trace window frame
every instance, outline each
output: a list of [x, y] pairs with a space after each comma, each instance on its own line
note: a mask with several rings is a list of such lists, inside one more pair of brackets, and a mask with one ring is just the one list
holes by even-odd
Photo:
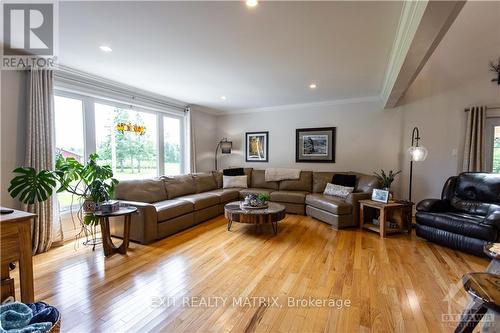
[[86, 162], [89, 155], [96, 152], [96, 139], [95, 122], [96, 118], [95, 111], [95, 103], [136, 111], [152, 114], [156, 115], [157, 133], [157, 176], [164, 175], [165, 170], [164, 151], [164, 127], [163, 125], [164, 117], [172, 118], [180, 120], [180, 146], [181, 152], [180, 167], [181, 173], [187, 173], [186, 156], [186, 127], [187, 119], [186, 114], [182, 115], [166, 110], [128, 104], [124, 102], [119, 102], [102, 98], [56, 88], [54, 90], [53, 95], [68, 98], [77, 99], [82, 101], [83, 113], [83, 126], [84, 146], [84, 156], [83, 161]]

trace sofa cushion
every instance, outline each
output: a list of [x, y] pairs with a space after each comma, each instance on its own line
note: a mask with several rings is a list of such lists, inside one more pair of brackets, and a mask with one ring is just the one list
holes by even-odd
[[270, 196], [270, 200], [274, 202], [292, 203], [303, 204], [305, 203], [305, 199], [306, 195], [310, 192], [304, 191], [283, 191], [279, 190], [281, 191], [276, 191], [271, 193]]
[[206, 192], [204, 193], [193, 194], [185, 196], [184, 196], [177, 198], [180, 200], [184, 200], [190, 202], [194, 205], [194, 209], [195, 211], [219, 204], [220, 202], [220, 197], [217, 195]]
[[207, 192], [209, 194], [213, 194], [219, 196], [220, 200], [220, 203], [226, 203], [231, 201], [235, 201], [239, 199], [239, 192], [242, 188], [232, 188], [228, 189], [218, 189]]
[[262, 188], [267, 189], [278, 190], [279, 186], [279, 183], [275, 181], [267, 182], [265, 180], [265, 170], [254, 170], [256, 169], [252, 170], [251, 183], [251, 188]]
[[210, 191], [216, 189], [217, 189], [217, 183], [212, 173], [196, 173], [198, 174], [193, 174], [193, 178], [196, 188], [196, 193], [200, 193]]
[[481, 216], [457, 212], [435, 213], [420, 211], [416, 215], [417, 224], [424, 225], [442, 230], [445, 230], [455, 234], [465, 235], [466, 236], [491, 241], [497, 241], [497, 229], [491, 225], [481, 223], [485, 218]]
[[165, 177], [161, 177], [164, 182], [168, 198], [171, 199], [182, 196], [196, 193], [196, 186], [192, 175], [179, 175], [181, 176]]
[[315, 193], [323, 193], [327, 183], [330, 183], [334, 174], [336, 173], [332, 172], [313, 172], [313, 177], [312, 192]]
[[372, 175], [368, 175], [351, 171], [350, 174], [356, 175], [356, 183], [355, 187], [354, 192], [357, 192], [372, 193], [373, 189], [378, 188], [379, 188], [379, 183], [378, 179], [374, 176]]
[[354, 188], [355, 187], [348, 187], [340, 185], [329, 183], [326, 186], [323, 194], [326, 195], [339, 197], [345, 199], [353, 192]]
[[312, 181], [313, 175], [312, 171], [301, 171], [299, 179], [295, 180], [284, 180], [279, 183], [279, 191], [303, 191], [312, 192]]
[[455, 195], [464, 200], [468, 200], [477, 201], [500, 204], [500, 174], [490, 173], [471, 173], [461, 173], [457, 179], [455, 189]]
[[223, 175], [226, 176], [240, 176], [245, 175], [244, 169], [242, 168], [230, 168], [228, 169], [224, 169], [223, 171]]
[[158, 222], [162, 222], [188, 213], [193, 212], [194, 206], [192, 202], [182, 200], [174, 199], [172, 200], [166, 200], [158, 202], [153, 204], [155, 206], [158, 216]]
[[483, 202], [472, 200], [464, 200], [456, 196], [450, 200], [450, 204], [455, 210], [469, 214], [480, 215], [483, 217], [489, 214], [489, 212], [496, 210], [500, 210], [500, 206], [499, 205]]
[[306, 197], [305, 203], [316, 208], [324, 210], [337, 215], [351, 214], [352, 210], [352, 205], [346, 202], [344, 199], [336, 197], [323, 195], [324, 194], [318, 194], [308, 194]]
[[244, 198], [247, 195], [252, 193], [253, 194], [257, 194], [262, 193], [270, 195], [273, 190], [268, 189], [264, 188], [246, 188], [248, 189], [243, 189], [239, 191], [240, 195], [240, 198]]
[[224, 174], [223, 179], [223, 186], [221, 186], [225, 189], [232, 188], [247, 188], [248, 182], [248, 176], [244, 175], [240, 176], [225, 176]]
[[152, 203], [168, 199], [166, 190], [163, 181], [160, 179], [142, 179], [140, 180], [126, 180], [120, 181], [116, 187], [114, 195], [115, 199], [142, 202], [148, 203]]
[[217, 185], [217, 188], [222, 188], [223, 184], [223, 173], [220, 171], [212, 171], [212, 175], [213, 175]]

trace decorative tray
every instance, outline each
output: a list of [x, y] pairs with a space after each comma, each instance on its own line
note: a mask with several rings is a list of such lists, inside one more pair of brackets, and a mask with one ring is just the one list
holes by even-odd
[[260, 206], [254, 206], [246, 205], [242, 203], [240, 203], [240, 207], [243, 209], [254, 209], [256, 210], [261, 209], [265, 209], [269, 207], [269, 205], [267, 204]]

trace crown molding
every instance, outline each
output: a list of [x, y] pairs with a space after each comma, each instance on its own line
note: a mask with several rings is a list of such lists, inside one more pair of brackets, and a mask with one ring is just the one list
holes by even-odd
[[109, 91], [116, 92], [132, 99], [145, 99], [157, 103], [169, 105], [176, 108], [183, 109], [187, 107], [188, 103], [167, 97], [163, 95], [144, 90], [128, 85], [86, 72], [70, 67], [62, 65], [58, 65], [54, 73], [56, 79], [62, 87], [77, 85], [87, 86], [89, 87], [94, 86], [97, 88], [109, 89]]
[[428, 0], [422, 0], [418, 1], [404, 1], [395, 38], [393, 44], [381, 93], [380, 98], [385, 105], [389, 98], [405, 59], [416, 33], [423, 16], [428, 3]]
[[331, 100], [327, 101], [306, 103], [282, 105], [267, 107], [247, 109], [241, 109], [229, 111], [221, 112], [217, 112], [217, 116], [222, 116], [238, 114], [256, 113], [267, 112], [275, 112], [279, 111], [299, 109], [320, 107], [324, 107], [340, 105], [355, 104], [359, 103], [374, 102], [381, 103], [380, 96], [366, 96], [364, 97], [351, 98], [343, 99]]

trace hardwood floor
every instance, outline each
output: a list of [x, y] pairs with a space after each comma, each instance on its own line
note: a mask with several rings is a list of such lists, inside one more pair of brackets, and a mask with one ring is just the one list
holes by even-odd
[[[94, 251], [81, 245], [76, 250], [74, 241], [34, 258], [35, 272], [35, 299], [55, 305], [62, 313], [62, 331], [83, 332], [139, 332], [153, 331], [176, 332], [349, 332], [364, 331], [429, 332], [452, 331], [456, 323], [443, 322], [442, 315], [446, 313], [459, 314], [463, 306], [458, 300], [465, 297], [459, 278], [466, 272], [484, 270], [489, 261], [425, 242], [414, 235], [397, 235], [381, 240], [377, 234], [355, 229], [337, 231], [310, 217], [289, 215], [280, 224], [279, 235], [273, 236], [270, 227], [259, 234], [251, 226], [234, 223], [230, 232], [226, 228], [226, 220], [221, 216], [181, 233], [148, 246], [132, 243], [126, 256], [118, 254], [104, 260], [101, 246]], [[343, 300], [343, 308], [328, 306], [289, 307], [288, 297], [306, 300], [310, 298], [322, 301]], [[234, 298], [238, 301], [250, 297], [270, 297], [264, 303], [248, 304], [233, 304]], [[446, 296], [450, 293], [453, 299], [448, 310]], [[212, 303], [198, 306], [203, 301]]]

